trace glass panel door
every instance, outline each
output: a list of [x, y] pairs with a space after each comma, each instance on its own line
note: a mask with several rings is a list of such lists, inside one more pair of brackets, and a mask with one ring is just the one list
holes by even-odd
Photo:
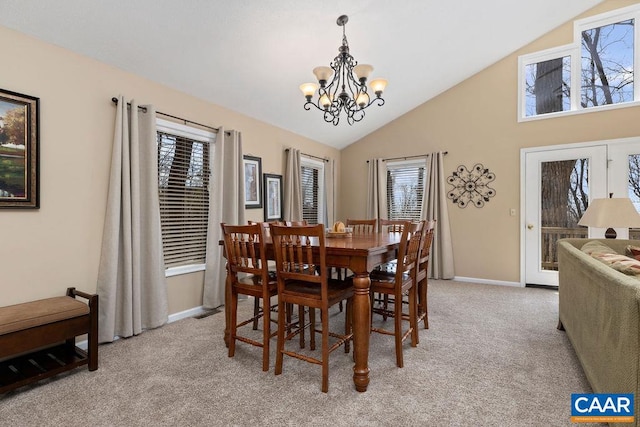
[[556, 246], [557, 241], [562, 238], [577, 237], [587, 237], [588, 229], [577, 224], [592, 198], [605, 197], [607, 176], [606, 171], [606, 145], [580, 148], [560, 149], [529, 152], [525, 154], [525, 190], [524, 277], [525, 283], [550, 286], [558, 286], [557, 274], [558, 264]]

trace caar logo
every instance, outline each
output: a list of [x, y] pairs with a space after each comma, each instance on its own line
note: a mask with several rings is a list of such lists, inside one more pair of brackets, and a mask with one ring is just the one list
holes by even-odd
[[571, 422], [605, 422], [613, 423], [620, 422], [627, 423], [634, 422], [634, 394], [577, 394], [573, 393], [571, 397]]

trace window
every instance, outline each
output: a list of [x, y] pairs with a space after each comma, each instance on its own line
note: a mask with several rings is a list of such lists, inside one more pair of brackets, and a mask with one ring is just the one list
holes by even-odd
[[301, 176], [303, 220], [305, 220], [310, 224], [318, 224], [324, 222], [324, 202], [325, 195], [324, 188], [324, 162], [301, 156]]
[[524, 111], [527, 118], [535, 115], [571, 110], [570, 88], [571, 80], [571, 61], [573, 50], [573, 46], [550, 50], [527, 56], [523, 65], [524, 77]]
[[420, 220], [422, 216], [423, 198], [426, 179], [426, 164], [425, 160], [412, 160], [414, 161], [387, 162], [387, 214], [389, 219], [403, 219]]
[[158, 175], [161, 225], [165, 266], [169, 275], [204, 269], [206, 254], [206, 242], [208, 223], [209, 200], [210, 158], [213, 153], [215, 134], [203, 130], [159, 119], [157, 125]]
[[640, 92], [634, 84], [634, 69], [640, 62], [640, 55], [635, 55], [636, 21], [640, 16], [640, 6], [636, 5], [580, 20], [574, 22], [574, 42], [569, 45], [519, 57], [519, 120], [556, 116], [562, 114], [600, 110], [604, 108], [615, 108], [638, 105], [640, 101]]

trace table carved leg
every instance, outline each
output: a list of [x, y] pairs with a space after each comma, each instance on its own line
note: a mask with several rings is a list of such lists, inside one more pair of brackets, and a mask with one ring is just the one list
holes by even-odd
[[368, 273], [357, 273], [353, 280], [354, 284], [355, 292], [353, 299], [353, 322], [354, 344], [354, 352], [355, 362], [353, 379], [357, 391], [362, 392], [366, 391], [370, 380], [369, 375], [368, 361], [370, 330], [371, 311], [369, 294], [370, 280]]

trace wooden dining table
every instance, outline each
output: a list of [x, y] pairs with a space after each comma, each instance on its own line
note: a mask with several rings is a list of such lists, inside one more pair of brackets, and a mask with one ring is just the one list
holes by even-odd
[[[354, 370], [353, 379], [356, 390], [360, 392], [365, 392], [370, 382], [368, 362], [371, 313], [370, 298], [369, 294], [370, 282], [369, 273], [377, 266], [396, 258], [396, 253], [400, 243], [401, 233], [380, 232], [368, 234], [353, 234], [343, 237], [329, 237], [325, 239], [327, 267], [347, 268], [354, 273], [353, 281], [355, 290], [353, 300], [353, 314]], [[268, 258], [273, 259], [273, 250], [271, 241], [269, 236], [266, 240]], [[225, 342], [228, 342], [228, 310], [224, 310], [227, 314], [227, 323], [225, 327]], [[228, 282], [226, 296], [230, 298]], [[228, 302], [225, 307], [229, 307]]]

